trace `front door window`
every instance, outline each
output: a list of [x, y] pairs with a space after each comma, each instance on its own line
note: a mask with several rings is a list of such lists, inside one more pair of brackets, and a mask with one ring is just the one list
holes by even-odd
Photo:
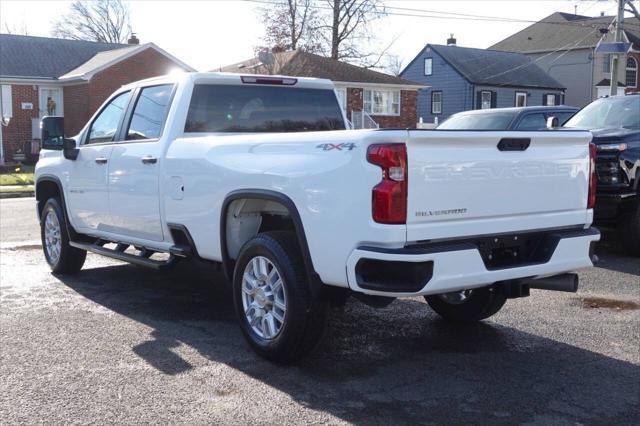
[[39, 112], [40, 118], [47, 116], [64, 116], [63, 107], [63, 93], [61, 88], [42, 88], [41, 86], [39, 97]]

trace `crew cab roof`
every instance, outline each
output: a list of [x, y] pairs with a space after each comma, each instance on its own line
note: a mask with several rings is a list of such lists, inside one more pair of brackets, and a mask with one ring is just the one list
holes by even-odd
[[[188, 80], [195, 84], [201, 83], [210, 84], [248, 84], [243, 82], [242, 77], [250, 77], [258, 79], [262, 78], [267, 79], [291, 79], [295, 80], [295, 84], [286, 87], [294, 87], [324, 89], [330, 90], [334, 88], [333, 84], [330, 80], [317, 78], [284, 76], [280, 75], [244, 74], [217, 72], [178, 72], [170, 74], [138, 81], [125, 85], [120, 89], [123, 90], [153, 84], [174, 83]], [[255, 85], [261, 83], [251, 83]]]

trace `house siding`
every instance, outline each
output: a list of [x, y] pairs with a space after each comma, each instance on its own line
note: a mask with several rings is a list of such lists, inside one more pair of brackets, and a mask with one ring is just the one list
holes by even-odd
[[[422, 118], [425, 122], [434, 122], [435, 118], [440, 122], [455, 113], [472, 108], [473, 94], [472, 85], [439, 55], [426, 47], [401, 74], [402, 78], [422, 83], [430, 87], [419, 90], [417, 102], [417, 115], [418, 119]], [[431, 114], [431, 91], [442, 91], [442, 114]], [[424, 62], [425, 58], [432, 58], [432, 75], [424, 76]]]
[[566, 88], [565, 97], [565, 104], [577, 107], [582, 107], [591, 102], [596, 96], [595, 84], [603, 78], [603, 74], [599, 74], [601, 77], [594, 73], [598, 68], [602, 70], [602, 58], [593, 60], [593, 53], [592, 49], [577, 49], [570, 51], [560, 51], [556, 53], [524, 53], [537, 63], [537, 65]]

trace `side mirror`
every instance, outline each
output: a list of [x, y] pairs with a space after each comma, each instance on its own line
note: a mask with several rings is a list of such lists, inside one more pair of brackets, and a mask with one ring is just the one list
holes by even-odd
[[41, 145], [42, 149], [59, 150], [63, 150], [64, 132], [64, 121], [63, 117], [53, 116], [45, 116], [41, 122]]
[[66, 159], [72, 160], [76, 160], [78, 156], [79, 152], [79, 150], [76, 145], [76, 141], [74, 139], [64, 138], [63, 141], [63, 154]]
[[559, 122], [557, 117], [551, 116], [547, 118], [547, 120], [546, 125], [547, 129], [551, 129], [559, 127]]

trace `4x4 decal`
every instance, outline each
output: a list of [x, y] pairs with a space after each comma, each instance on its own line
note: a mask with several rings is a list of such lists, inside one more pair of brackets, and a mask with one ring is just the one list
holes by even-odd
[[352, 143], [342, 143], [338, 144], [328, 143], [323, 143], [325, 144], [320, 144], [315, 147], [321, 149], [324, 151], [336, 150], [343, 151], [341, 150], [346, 150], [350, 151], [356, 148], [356, 144]]

